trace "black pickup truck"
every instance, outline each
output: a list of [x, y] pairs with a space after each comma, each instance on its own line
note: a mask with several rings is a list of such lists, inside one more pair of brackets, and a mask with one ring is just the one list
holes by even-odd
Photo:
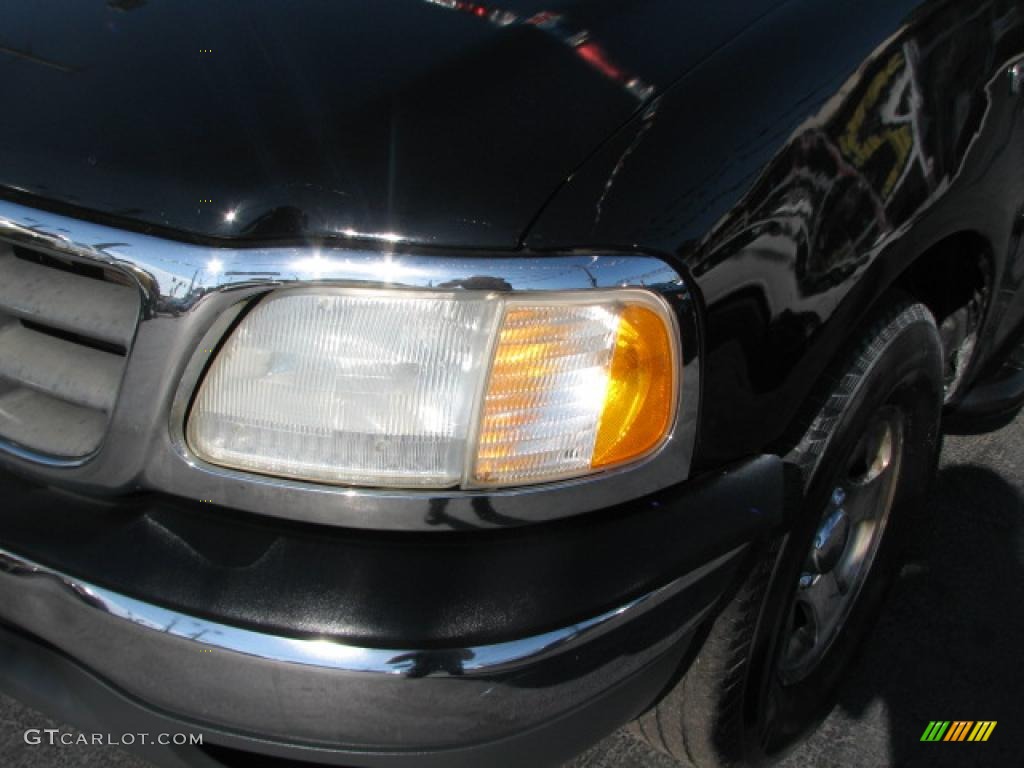
[[0, 687], [63, 720], [97, 732], [191, 735], [188, 744], [163, 740], [150, 755], [168, 765], [528, 766], [560, 763], [624, 724], [668, 754], [703, 767], [758, 763], [779, 754], [818, 722], [877, 611], [898, 560], [900, 532], [920, 509], [944, 431], [985, 430], [1014, 416], [1024, 399], [1024, 4], [1011, 0], [644, 0], [503, 0], [499, 6], [459, 0], [4, 0], [0, 23]]

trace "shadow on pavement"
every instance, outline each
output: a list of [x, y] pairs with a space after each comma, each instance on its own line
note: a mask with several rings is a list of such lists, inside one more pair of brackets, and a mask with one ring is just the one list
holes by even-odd
[[[906, 545], [903, 567], [880, 620], [841, 693], [839, 707], [847, 719], [860, 720], [866, 711], [881, 702], [887, 717], [889, 755], [894, 766], [965, 767], [974, 766], [1019, 768], [1024, 765], [1024, 499], [1020, 491], [987, 467], [954, 464], [941, 469], [927, 505], [905, 523]], [[931, 720], [966, 721], [993, 720], [999, 722], [987, 743], [922, 743], [920, 739]]]

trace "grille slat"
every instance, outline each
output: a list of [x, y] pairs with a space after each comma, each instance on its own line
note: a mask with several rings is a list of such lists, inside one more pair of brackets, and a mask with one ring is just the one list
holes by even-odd
[[0, 377], [77, 405], [109, 413], [113, 407], [124, 364], [122, 357], [31, 330], [16, 322], [12, 322], [0, 329]]
[[4, 392], [0, 384], [0, 421], [3, 425], [3, 437], [21, 446], [40, 453], [64, 457], [80, 457], [92, 453], [98, 446], [106, 427], [108, 417], [103, 412], [74, 405], [33, 390], [21, 387]]
[[101, 444], [114, 408], [142, 305], [139, 290], [128, 276], [108, 266], [60, 258], [0, 241], [0, 438], [32, 451], [63, 459], [77, 459], [93, 453]]
[[139, 310], [139, 295], [137, 290], [129, 286], [90, 278], [18, 258], [10, 246], [0, 242], [0, 314], [17, 317], [58, 329], [75, 333], [127, 349], [135, 332]]

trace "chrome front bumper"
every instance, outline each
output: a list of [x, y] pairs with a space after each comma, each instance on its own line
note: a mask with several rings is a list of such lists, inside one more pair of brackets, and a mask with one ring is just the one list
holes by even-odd
[[80, 580], [0, 549], [0, 619], [58, 649], [98, 677], [148, 707], [218, 733], [256, 735], [264, 742], [311, 747], [345, 755], [345, 763], [358, 764], [358, 756], [409, 751], [441, 752], [494, 743], [550, 724], [593, 702], [683, 648], [693, 629], [706, 617], [743, 551], [742, 547], [655, 591], [596, 618], [533, 637], [483, 647], [422, 650], [390, 650], [355, 647], [323, 638], [288, 638], [223, 624], [152, 605]]

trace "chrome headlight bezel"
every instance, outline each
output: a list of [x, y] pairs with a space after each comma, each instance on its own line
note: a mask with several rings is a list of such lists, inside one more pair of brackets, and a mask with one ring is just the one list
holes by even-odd
[[[232, 506], [243, 493], [245, 508], [273, 516], [325, 525], [367, 529], [436, 531], [516, 526], [570, 517], [638, 499], [686, 480], [695, 449], [701, 388], [701, 343], [697, 305], [686, 273], [657, 256], [644, 253], [586, 253], [440, 256], [421, 252], [405, 253], [337, 251], [333, 257], [322, 252], [314, 259], [304, 252], [295, 280], [269, 285], [236, 286], [233, 293], [221, 293], [221, 315], [205, 337], [197, 342], [197, 351], [181, 379], [170, 418], [171, 443], [182, 461], [161, 468], [161, 482], [166, 485], [191, 485], [193, 494]], [[245, 473], [208, 464], [191, 452], [184, 438], [185, 419], [193, 393], [214, 350], [248, 306], [269, 291], [327, 286], [411, 289], [493, 289], [509, 296], [550, 295], [554, 291], [586, 292], [600, 289], [634, 288], [652, 292], [669, 306], [679, 334], [682, 372], [674, 425], [663, 445], [640, 461], [596, 474], [530, 486], [433, 490], [362, 488], [326, 485]]]

